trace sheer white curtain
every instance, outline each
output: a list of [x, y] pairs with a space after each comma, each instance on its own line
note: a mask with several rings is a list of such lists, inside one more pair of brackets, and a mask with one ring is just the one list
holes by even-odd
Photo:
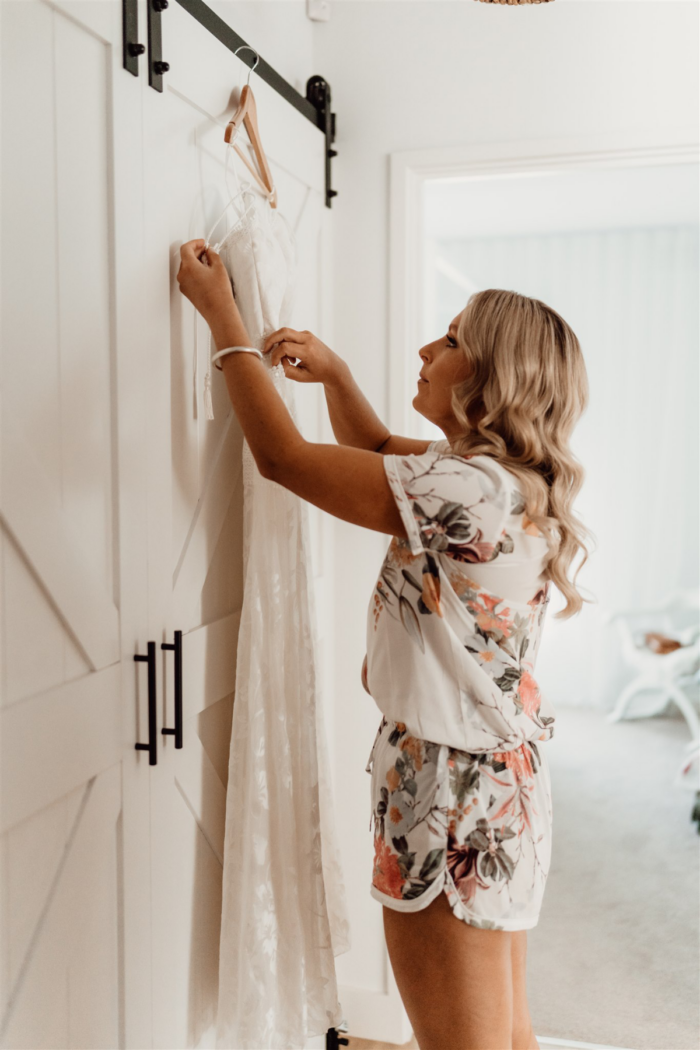
[[429, 293], [436, 336], [465, 304], [471, 288], [507, 288], [542, 300], [558, 311], [577, 333], [585, 357], [591, 391], [589, 407], [575, 431], [572, 447], [588, 474], [577, 503], [578, 513], [597, 536], [597, 547], [577, 578], [586, 595], [598, 599], [570, 621], [556, 622], [551, 615], [565, 604], [558, 594], [553, 598], [538, 663], [538, 682], [556, 704], [597, 704], [609, 708], [628, 673], [619, 663], [616, 640], [600, 624], [602, 610], [610, 608], [630, 608], [655, 604], [672, 588], [698, 586], [698, 231], [694, 224], [526, 236], [433, 241], [430, 246], [432, 283]]

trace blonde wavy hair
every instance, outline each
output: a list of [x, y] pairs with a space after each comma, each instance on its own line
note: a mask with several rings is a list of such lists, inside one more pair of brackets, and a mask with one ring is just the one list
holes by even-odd
[[[450, 442], [455, 455], [492, 455], [520, 479], [526, 514], [545, 536], [551, 553], [544, 572], [566, 599], [566, 605], [555, 617], [564, 620], [579, 612], [585, 599], [575, 587], [575, 580], [590, 554], [585, 539], [596, 539], [571, 510], [586, 473], [568, 446], [573, 428], [588, 404], [588, 381], [581, 348], [575, 333], [557, 312], [543, 302], [512, 291], [489, 289], [473, 293], [461, 314], [456, 339], [470, 366], [470, 376], [452, 388], [452, 408], [465, 433]], [[571, 581], [567, 574], [580, 549], [584, 555]]]

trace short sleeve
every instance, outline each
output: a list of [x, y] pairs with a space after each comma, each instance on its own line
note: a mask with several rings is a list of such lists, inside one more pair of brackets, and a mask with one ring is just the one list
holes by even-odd
[[383, 457], [385, 473], [405, 527], [411, 551], [415, 556], [426, 550], [444, 553], [459, 561], [484, 562], [495, 556], [496, 546], [504, 530], [510, 507], [510, 487], [505, 473], [490, 457], [478, 456], [467, 458], [429, 450], [419, 455], [387, 455]]

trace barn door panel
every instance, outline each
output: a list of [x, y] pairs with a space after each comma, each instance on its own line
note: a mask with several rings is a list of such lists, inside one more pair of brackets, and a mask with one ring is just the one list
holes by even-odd
[[7, 0], [0, 5], [2, 62], [2, 365], [0, 512], [0, 561], [2, 566], [1, 829], [3, 907], [1, 920], [2, 1046], [27, 1047], [150, 1045], [148, 763], [133, 746], [146, 732], [146, 705], [133, 654], [146, 643], [145, 549], [138, 544], [146, 525], [145, 402], [137, 371], [142, 354], [139, 278], [141, 251], [140, 85], [122, 69], [122, 3], [51, 3], [40, 0]]

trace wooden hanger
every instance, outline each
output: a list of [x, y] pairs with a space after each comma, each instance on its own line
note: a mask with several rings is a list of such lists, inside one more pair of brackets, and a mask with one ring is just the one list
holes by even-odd
[[240, 101], [237, 111], [226, 126], [224, 138], [229, 145], [234, 133], [243, 124], [246, 130], [254, 151], [260, 171], [256, 171], [239, 147], [234, 143], [233, 147], [236, 151], [263, 191], [268, 197], [271, 207], [277, 208], [277, 194], [270, 169], [261, 142], [257, 119], [257, 110], [254, 96], [251, 87], [247, 84], [242, 88]]

